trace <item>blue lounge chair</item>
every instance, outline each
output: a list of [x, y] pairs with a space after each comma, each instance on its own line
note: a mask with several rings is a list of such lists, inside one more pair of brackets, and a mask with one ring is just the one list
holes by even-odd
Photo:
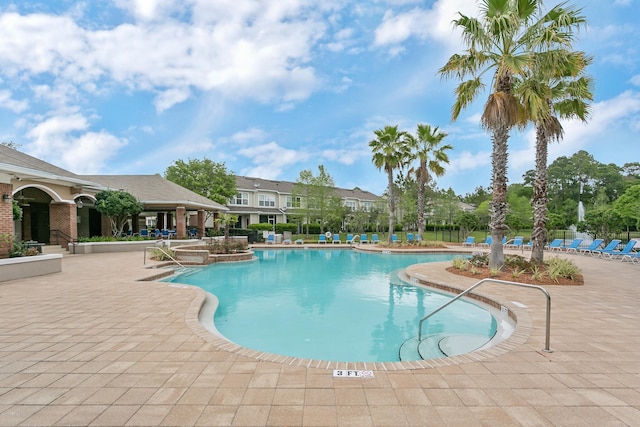
[[367, 234], [361, 234], [360, 238], [360, 242], [363, 243], [370, 243], [369, 238], [368, 240]]
[[581, 238], [576, 238], [568, 245], [561, 245], [559, 249], [564, 251], [567, 252], [576, 252], [577, 249], [582, 242], [584, 240]]
[[479, 241], [478, 246], [486, 247], [490, 247], [492, 240], [492, 236], [487, 236], [484, 242], [480, 242]]
[[463, 241], [462, 246], [474, 247], [475, 245], [475, 238], [472, 236], [468, 236], [464, 242]]
[[339, 233], [335, 233], [334, 235], [333, 233], [333, 238], [332, 242], [335, 244], [341, 244], [340, 235]]
[[411, 244], [415, 243], [414, 237], [413, 233], [407, 233], [407, 243]]
[[563, 239], [554, 239], [552, 242], [547, 245], [545, 245], [544, 249], [552, 251], [556, 250], [562, 245], [563, 241]]
[[149, 236], [149, 230], [145, 229], [141, 229], [140, 232], [140, 236], [144, 238], [148, 238]]
[[392, 234], [392, 243], [400, 243], [400, 242], [396, 234], [394, 234], [396, 233]]
[[591, 254], [592, 251], [598, 250], [603, 243], [605, 239], [596, 239], [587, 247], [577, 248], [576, 253], [583, 254]]
[[375, 244], [379, 243], [379, 239], [377, 234], [372, 234], [372, 236], [371, 243]]
[[517, 236], [511, 240], [505, 243], [503, 243], [505, 247], [505, 248], [512, 249], [518, 249], [522, 247], [523, 243], [523, 237], [519, 236]]
[[318, 239], [318, 243], [325, 243], [327, 242], [325, 234], [320, 234]]
[[613, 239], [602, 249], [598, 249], [591, 251], [591, 255], [600, 257], [602, 253], [606, 252], [610, 252], [616, 249], [616, 248], [621, 242], [621, 240], [617, 239]]
[[624, 246], [625, 247], [621, 250], [602, 251], [601, 256], [603, 259], [605, 256], [612, 260], [618, 258], [618, 257], [622, 258], [626, 255], [631, 254], [637, 242], [636, 240], [632, 239]]
[[356, 235], [354, 238], [354, 235], [350, 233], [347, 234], [346, 243], [349, 244], [353, 244], [355, 239], [359, 236]]
[[275, 236], [274, 234], [270, 234], [267, 236], [266, 243], [271, 244], [275, 244]]

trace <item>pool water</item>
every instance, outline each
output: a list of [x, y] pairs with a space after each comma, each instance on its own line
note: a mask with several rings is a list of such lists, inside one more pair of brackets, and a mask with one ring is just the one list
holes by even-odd
[[[390, 273], [413, 264], [451, 260], [455, 254], [398, 254], [362, 253], [350, 250], [287, 250], [255, 250], [257, 260], [248, 262], [214, 264], [168, 280], [197, 286], [217, 296], [220, 304], [214, 315], [215, 328], [227, 339], [237, 344], [254, 350], [303, 358], [337, 361], [399, 361], [399, 347], [404, 341], [418, 335], [418, 323], [421, 318], [450, 299], [447, 295], [405, 283], [400, 285], [390, 283]], [[423, 331], [429, 334], [469, 334], [486, 336], [487, 340], [496, 333], [496, 321], [489, 312], [470, 302], [460, 300], [430, 319]]]

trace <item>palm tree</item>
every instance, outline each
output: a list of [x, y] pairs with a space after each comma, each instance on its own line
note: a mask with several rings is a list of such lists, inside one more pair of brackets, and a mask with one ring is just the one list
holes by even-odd
[[[534, 224], [531, 237], [532, 245], [531, 263], [543, 264], [544, 249], [547, 239], [546, 219], [547, 203], [547, 187], [548, 183], [547, 168], [548, 146], [549, 142], [561, 140], [564, 132], [559, 118], [577, 118], [585, 123], [588, 118], [590, 108], [588, 102], [593, 100], [592, 86], [593, 82], [591, 78], [583, 75], [587, 66], [592, 62], [592, 58], [582, 52], [571, 52], [565, 49], [560, 49], [540, 55], [530, 77], [517, 86], [516, 91], [522, 100], [528, 115], [536, 128], [536, 164], [532, 198]], [[577, 25], [585, 19], [576, 13], [566, 18], [573, 20]], [[545, 66], [549, 61], [549, 57], [553, 57], [552, 62], [557, 65], [553, 67]]]
[[439, 72], [444, 79], [454, 77], [461, 80], [469, 76], [468, 80], [461, 82], [455, 90], [456, 98], [452, 111], [452, 119], [456, 120], [462, 110], [473, 102], [484, 88], [482, 77], [489, 72], [491, 76], [491, 92], [485, 105], [481, 119], [481, 125], [491, 133], [492, 145], [492, 195], [490, 228], [493, 236], [489, 264], [490, 268], [501, 268], [505, 265], [502, 240], [505, 234], [507, 206], [506, 196], [507, 184], [508, 139], [510, 130], [515, 126], [525, 127], [526, 119], [523, 107], [514, 93], [514, 85], [517, 78], [526, 78], [528, 72], [533, 66], [538, 54], [557, 44], [562, 44], [566, 38], [564, 17], [562, 5], [556, 6], [545, 14], [541, 13], [542, 2], [538, 0], [481, 0], [479, 8], [481, 17], [475, 18], [460, 14], [460, 18], [454, 21], [455, 26], [461, 29], [463, 40], [467, 47], [464, 53], [452, 55]]
[[376, 138], [368, 143], [373, 152], [372, 160], [375, 166], [380, 170], [384, 169], [388, 177], [388, 197], [389, 219], [389, 227], [388, 240], [391, 245], [392, 241], [392, 235], [394, 230], [395, 210], [395, 195], [393, 175], [394, 170], [402, 168], [410, 156], [410, 151], [406, 132], [398, 131], [398, 125], [394, 126], [386, 126], [382, 129], [374, 131]]
[[433, 128], [429, 125], [418, 124], [415, 138], [409, 134], [409, 139], [414, 157], [419, 160], [419, 165], [417, 169], [412, 169], [416, 175], [418, 185], [417, 204], [417, 220], [418, 224], [417, 237], [419, 241], [424, 231], [425, 195], [426, 187], [430, 179], [430, 173], [438, 177], [444, 175], [445, 171], [443, 163], [447, 164], [450, 162], [446, 151], [453, 149], [450, 144], [441, 145], [442, 141], [448, 134], [440, 132], [438, 127]]

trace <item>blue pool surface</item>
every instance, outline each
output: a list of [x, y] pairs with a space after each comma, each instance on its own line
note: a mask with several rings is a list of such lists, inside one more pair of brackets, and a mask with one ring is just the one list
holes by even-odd
[[[173, 277], [169, 281], [195, 285], [217, 296], [219, 300], [219, 306], [214, 316], [214, 323], [219, 332], [232, 342], [254, 350], [303, 358], [337, 361], [399, 361], [399, 347], [404, 341], [418, 335], [418, 322], [425, 315], [449, 300], [450, 296], [408, 284], [399, 285], [390, 283], [390, 273], [416, 263], [452, 260], [455, 254], [397, 254], [363, 253], [350, 250], [255, 250], [257, 260], [248, 262], [215, 264]], [[489, 312], [470, 302], [460, 300], [430, 319], [425, 330], [430, 334], [471, 334], [492, 337], [496, 330], [496, 320]]]

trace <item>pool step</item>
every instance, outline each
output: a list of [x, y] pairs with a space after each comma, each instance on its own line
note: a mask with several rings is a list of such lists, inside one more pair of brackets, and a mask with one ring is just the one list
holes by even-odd
[[435, 359], [467, 353], [477, 350], [489, 342], [491, 338], [486, 336], [470, 334], [450, 334], [442, 333], [429, 336], [418, 343], [418, 337], [414, 337], [407, 340], [402, 344], [399, 350], [400, 361], [421, 360]]

